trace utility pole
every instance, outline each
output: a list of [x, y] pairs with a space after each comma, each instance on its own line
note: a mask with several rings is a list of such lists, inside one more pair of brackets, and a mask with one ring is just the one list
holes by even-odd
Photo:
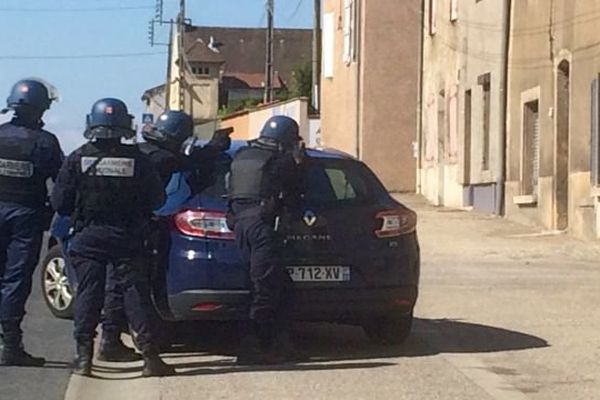
[[321, 0], [314, 0], [314, 15], [313, 38], [312, 85], [312, 105], [315, 111], [319, 113], [320, 107], [320, 90], [321, 68], [322, 35], [321, 26]]
[[265, 84], [264, 103], [269, 103], [273, 101], [273, 91], [274, 69], [273, 61], [274, 57], [274, 0], [267, 0], [266, 11], [268, 24], [266, 38], [266, 53], [265, 76]]
[[179, 108], [181, 111], [185, 111], [185, 94], [187, 89], [185, 73], [185, 57], [184, 38], [186, 15], [186, 0], [180, 0], [180, 12], [178, 18], [177, 24], [178, 28], [178, 49], [179, 61], [178, 59], [179, 67], [179, 92], [180, 97], [179, 102]]

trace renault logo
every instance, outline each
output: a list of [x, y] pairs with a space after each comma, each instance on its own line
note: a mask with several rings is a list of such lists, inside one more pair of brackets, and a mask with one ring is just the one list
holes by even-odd
[[308, 210], [304, 212], [303, 220], [307, 226], [311, 227], [315, 224], [317, 220], [317, 216], [316, 215], [313, 211], [309, 210]]

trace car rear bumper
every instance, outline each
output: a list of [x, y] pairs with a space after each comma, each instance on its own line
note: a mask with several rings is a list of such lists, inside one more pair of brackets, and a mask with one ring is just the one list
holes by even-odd
[[[299, 289], [295, 291], [293, 318], [298, 320], [358, 323], [361, 321], [381, 315], [409, 313], [414, 307], [418, 294], [417, 286], [401, 286], [399, 287], [359, 289]], [[191, 290], [169, 296], [169, 309], [176, 320], [241, 320], [247, 318], [250, 299], [250, 293], [246, 290]]]

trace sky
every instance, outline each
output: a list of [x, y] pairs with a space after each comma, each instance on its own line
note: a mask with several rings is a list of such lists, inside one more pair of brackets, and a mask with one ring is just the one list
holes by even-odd
[[[125, 100], [139, 125], [144, 107], [141, 98], [144, 90], [165, 82], [167, 58], [165, 46], [150, 47], [148, 36], [148, 22], [154, 17], [156, 0], [0, 0], [0, 107], [4, 106], [4, 102], [13, 84], [20, 79], [30, 77], [41, 77], [57, 87], [61, 98], [45, 115], [46, 129], [56, 134], [61, 142], [64, 151], [68, 153], [84, 142], [83, 135], [86, 116], [95, 100], [105, 97], [114, 97]], [[188, 15], [194, 25], [256, 27], [265, 25], [265, 0], [187, 0]], [[310, 27], [312, 23], [312, 0], [275, 0], [275, 24], [279, 27]], [[164, 0], [164, 19], [176, 18], [179, 0]], [[157, 40], [167, 42], [168, 27], [157, 28]], [[6, 121], [8, 116], [0, 116], [0, 122]], [[119, 57], [109, 57], [105, 55], [119, 55]]]

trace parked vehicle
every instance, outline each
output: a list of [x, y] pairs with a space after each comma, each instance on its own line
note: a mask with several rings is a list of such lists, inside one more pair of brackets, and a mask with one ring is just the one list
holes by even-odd
[[[416, 214], [392, 198], [373, 172], [363, 163], [340, 152], [309, 150], [303, 166], [305, 190], [303, 209], [295, 213], [286, 212], [281, 219], [280, 231], [285, 240], [285, 264], [296, 287], [294, 319], [333, 322], [361, 325], [369, 338], [382, 343], [398, 343], [404, 341], [410, 332], [418, 290], [420, 267], [420, 254], [416, 231]], [[232, 232], [227, 228], [226, 219], [225, 178], [231, 162], [231, 155], [244, 143], [236, 141], [229, 154], [223, 155], [218, 166], [216, 183], [174, 208], [173, 214], [162, 217], [165, 226], [169, 227], [169, 243], [164, 265], [154, 275], [154, 302], [160, 317], [168, 321], [202, 320], [238, 320], [246, 317], [249, 298], [249, 280], [247, 268], [242, 262]], [[42, 286], [47, 304], [54, 315], [62, 318], [71, 317], [76, 284], [63, 253], [69, 222], [60, 217], [55, 223], [46, 248], [42, 271]], [[190, 189], [185, 184], [184, 176], [177, 176], [170, 182], [169, 200]]]

